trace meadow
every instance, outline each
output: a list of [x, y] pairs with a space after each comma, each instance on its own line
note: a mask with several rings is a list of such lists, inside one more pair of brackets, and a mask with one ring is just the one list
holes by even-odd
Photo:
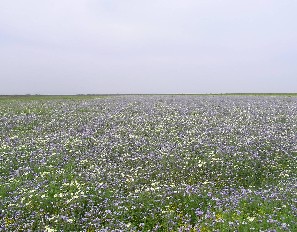
[[129, 95], [125, 96], [31, 97], [0, 97], [0, 231], [182, 231], [297, 231], [297, 95], [289, 95], [164, 95], [138, 96]]

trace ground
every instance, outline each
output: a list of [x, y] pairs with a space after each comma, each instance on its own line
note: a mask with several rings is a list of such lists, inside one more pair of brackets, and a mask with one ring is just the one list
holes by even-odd
[[235, 231], [297, 231], [297, 211], [297, 172], [295, 168], [297, 164], [297, 95], [233, 95], [140, 95], [88, 96], [54, 96], [0, 97], [0, 145], [0, 230], [15, 231], [41, 230], [46, 231]]

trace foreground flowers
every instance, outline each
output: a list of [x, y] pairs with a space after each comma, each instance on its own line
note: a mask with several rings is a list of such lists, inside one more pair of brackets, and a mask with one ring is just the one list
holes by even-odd
[[282, 231], [296, 231], [297, 175], [296, 169], [297, 141], [297, 97], [211, 96], [121, 96], [95, 99], [73, 100], [6, 101], [0, 103], [1, 142], [0, 155], [0, 210], [0, 230], [95, 231], [196, 231], [250, 231], [269, 231], [274, 229]]

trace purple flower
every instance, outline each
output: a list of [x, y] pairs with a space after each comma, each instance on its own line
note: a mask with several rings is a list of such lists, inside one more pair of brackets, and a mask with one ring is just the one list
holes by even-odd
[[204, 213], [205, 212], [201, 211], [198, 207], [195, 211], [195, 214], [199, 217], [201, 217]]

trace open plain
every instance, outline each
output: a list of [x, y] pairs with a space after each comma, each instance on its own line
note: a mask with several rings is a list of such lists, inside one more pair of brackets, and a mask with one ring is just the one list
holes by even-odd
[[198, 96], [192, 95], [121, 95], [100, 97], [92, 96], [55, 97], [0, 97], [0, 231], [297, 231], [297, 96], [283, 95], [202, 95]]

